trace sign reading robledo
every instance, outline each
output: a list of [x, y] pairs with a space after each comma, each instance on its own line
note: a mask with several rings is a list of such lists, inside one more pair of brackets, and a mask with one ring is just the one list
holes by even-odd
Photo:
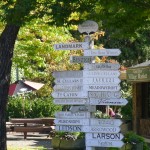
[[95, 59], [95, 57], [87, 56], [71, 56], [70, 58], [70, 62], [73, 63], [92, 63]]

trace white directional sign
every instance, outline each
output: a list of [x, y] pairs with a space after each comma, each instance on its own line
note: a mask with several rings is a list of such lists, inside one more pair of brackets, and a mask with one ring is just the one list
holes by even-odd
[[56, 125], [89, 125], [89, 119], [72, 119], [68, 118], [70, 119], [55, 119], [54, 122]]
[[88, 91], [119, 91], [121, 89], [120, 85], [111, 84], [109, 85], [93, 84], [89, 84], [91, 85], [85, 85], [83, 86], [83, 90]]
[[96, 107], [94, 106], [86, 105], [88, 106], [84, 105], [85, 106], [80, 105], [82, 106], [71, 106], [70, 110], [72, 113], [79, 112], [83, 111], [94, 112], [96, 111]]
[[95, 133], [99, 132], [106, 133], [116, 133], [120, 132], [120, 128], [118, 127], [106, 127], [94, 126], [90, 126], [76, 125], [56, 125], [55, 129], [57, 130], [55, 131], [59, 131], [74, 132], [86, 132]]
[[91, 98], [104, 99], [116, 98], [120, 98], [122, 94], [121, 93], [120, 91], [95, 91], [97, 92], [93, 91], [89, 91], [91, 92], [88, 92], [88, 97]]
[[56, 104], [61, 105], [82, 105], [89, 104], [89, 100], [87, 99], [86, 99], [81, 98], [83, 99], [79, 98], [72, 99], [74, 98], [70, 99], [66, 98], [67, 99], [55, 99], [52, 101]]
[[52, 75], [54, 76], [52, 77], [59, 78], [82, 78], [83, 76], [83, 71], [54, 71]]
[[87, 98], [88, 97], [88, 93], [86, 92], [53, 92], [52, 95], [53, 98]]
[[97, 139], [92, 139], [94, 140], [89, 139], [91, 140], [86, 140], [86, 146], [102, 147], [118, 147], [120, 148], [125, 144], [121, 141], [109, 141]]
[[64, 84], [62, 85], [70, 84], [74, 85], [79, 84], [77, 85], [82, 84], [83, 84], [83, 78], [57, 78], [53, 81], [57, 84]]
[[84, 64], [84, 70], [118, 70], [120, 67], [121, 66], [117, 63], [93, 63], [91, 64]]
[[84, 50], [84, 55], [87, 56], [119, 56], [121, 53], [122, 52], [118, 49], [87, 49], [89, 50]]
[[95, 133], [99, 132], [106, 133], [116, 133], [120, 132], [120, 127], [109, 127], [95, 126], [83, 126], [83, 132], [90, 132]]
[[56, 131], [60, 131], [71, 132], [82, 132], [83, 130], [83, 126], [81, 125], [56, 125], [55, 128]]
[[69, 92], [76, 92], [83, 91], [83, 85], [55, 85], [53, 88], [56, 93], [56, 91], [61, 92], [66, 92], [64, 91]]
[[87, 34], [95, 32], [98, 30], [98, 24], [96, 22], [89, 20], [88, 20], [84, 22], [78, 26], [78, 31], [81, 33], [87, 33]]
[[90, 118], [90, 112], [81, 112], [73, 113], [69, 111], [65, 112], [67, 111], [59, 111], [61, 112], [56, 112], [55, 115], [55, 117], [60, 118], [66, 118], [64, 119], [73, 118], [77, 118], [75, 119], [79, 118], [77, 119], [83, 119]]
[[87, 56], [70, 56], [70, 62], [73, 63], [92, 63], [95, 59], [95, 57]]
[[119, 84], [121, 81], [118, 77], [114, 78], [116, 77], [110, 78], [112, 77], [92, 77], [94, 78], [90, 77], [92, 78], [84, 78], [83, 80], [83, 84], [108, 84], [106, 85], [111, 84]]
[[99, 126], [110, 127], [111, 126], [112, 127], [116, 127], [121, 125], [122, 123], [123, 122], [119, 119], [99, 119], [91, 118], [90, 121], [90, 125], [93, 125], [91, 126], [95, 125]]
[[89, 71], [85, 71], [84, 69], [83, 73], [83, 77], [119, 77], [120, 76], [120, 72], [117, 70], [113, 70], [107, 71], [109, 70], [105, 70], [101, 71], [103, 70]]
[[54, 47], [55, 50], [75, 50], [88, 49], [89, 47], [89, 43], [87, 42], [78, 42], [74, 43], [65, 43], [55, 44]]
[[114, 140], [112, 141], [116, 140], [114, 141], [118, 140], [122, 140], [124, 136], [120, 133], [86, 133], [86, 140], [90, 140], [97, 139], [109, 141], [110, 140]]
[[90, 105], [110, 105], [119, 106], [123, 106], [127, 104], [129, 102], [127, 100], [122, 98], [120, 99], [103, 99], [105, 100], [101, 99], [103, 100], [98, 99], [90, 98]]

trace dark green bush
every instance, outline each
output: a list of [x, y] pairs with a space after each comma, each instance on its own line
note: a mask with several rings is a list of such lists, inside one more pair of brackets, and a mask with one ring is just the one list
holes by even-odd
[[63, 108], [61, 106], [57, 105], [54, 104], [53, 101], [52, 97], [42, 97], [38, 98], [31, 95], [32, 96], [28, 95], [24, 97], [23, 96], [19, 96], [9, 97], [9, 99], [7, 109], [7, 120], [8, 122], [9, 118], [31, 118], [54, 117], [54, 113], [57, 111], [59, 111]]

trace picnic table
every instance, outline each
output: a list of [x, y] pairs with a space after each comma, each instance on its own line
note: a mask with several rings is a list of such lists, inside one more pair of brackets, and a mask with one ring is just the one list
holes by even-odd
[[11, 126], [11, 130], [15, 132], [23, 132], [24, 134], [24, 139], [28, 138], [27, 137], [27, 132], [49, 132], [53, 129], [55, 125], [54, 124], [54, 118], [13, 118], [8, 121], [12, 124]]

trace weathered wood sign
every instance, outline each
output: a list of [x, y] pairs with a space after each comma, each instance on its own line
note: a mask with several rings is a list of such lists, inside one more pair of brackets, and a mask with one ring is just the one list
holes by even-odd
[[81, 125], [56, 125], [55, 128], [56, 131], [60, 131], [71, 132], [82, 132], [83, 130], [83, 126]]
[[89, 140], [97, 139], [109, 141], [110, 140], [114, 141], [115, 139], [115, 141], [120, 140], [122, 140], [124, 136], [120, 133], [86, 133], [86, 139]]
[[83, 85], [55, 85], [53, 88], [56, 93], [56, 91], [61, 92], [66, 92], [64, 91], [69, 92], [78, 92], [83, 91]]
[[65, 118], [63, 119], [72, 118], [77, 118], [75, 119], [79, 118], [77, 119], [83, 119], [90, 118], [90, 112], [81, 112], [73, 113], [69, 111], [59, 111], [61, 112], [56, 112], [55, 115], [55, 117], [60, 118]]
[[86, 78], [91, 77], [119, 77], [120, 76], [120, 72], [117, 70], [113, 70], [107, 71], [109, 70], [105, 70], [101, 71], [103, 70], [89, 71], [83, 70], [83, 77], [88, 77]]
[[95, 84], [91, 84], [89, 85], [84, 85], [83, 90], [88, 91], [119, 91], [121, 89], [120, 85], [114, 85], [116, 84], [112, 85], [114, 84], [107, 85]]
[[54, 76], [52, 77], [59, 78], [82, 78], [83, 76], [83, 71], [54, 71], [52, 75]]
[[53, 98], [87, 98], [88, 97], [88, 93], [86, 92], [53, 92], [52, 95]]
[[91, 98], [103, 99], [107, 99], [114, 98], [112, 99], [116, 98], [120, 98], [121, 96], [121, 92], [119, 91], [89, 91], [88, 93], [88, 97]]
[[82, 105], [89, 104], [89, 100], [87, 99], [80, 98], [76, 98], [72, 99], [74, 98], [68, 99], [70, 98], [63, 99], [65, 98], [62, 99], [58, 98], [60, 99], [55, 99], [52, 101], [56, 104], [61, 105]]
[[113, 77], [92, 77], [94, 78], [90, 77], [92, 78], [84, 78], [83, 80], [83, 84], [104, 84], [102, 85], [106, 84], [108, 85], [111, 84], [119, 84], [121, 81], [118, 77], [114, 78], [116, 77], [111, 78]]
[[127, 100], [122, 98], [120, 99], [98, 99], [90, 98], [90, 105], [110, 105], [119, 106], [123, 106], [127, 104], [129, 102]]
[[93, 125], [91, 126], [95, 125], [99, 126], [110, 127], [111, 126], [112, 127], [116, 127], [121, 125], [122, 123], [123, 122], [119, 119], [101, 119], [91, 118], [90, 121], [90, 125]]
[[54, 122], [56, 125], [89, 125], [89, 119], [72, 119], [68, 118], [70, 119], [55, 119]]
[[54, 47], [55, 50], [75, 50], [88, 49], [89, 47], [89, 43], [87, 42], [75, 42], [77, 43], [73, 42], [75, 43], [71, 42], [73, 43], [65, 43], [55, 44]]
[[95, 57], [87, 56], [70, 56], [70, 62], [73, 63], [92, 63], [95, 59]]
[[86, 140], [86, 146], [102, 147], [118, 147], [120, 148], [125, 144], [121, 141], [111, 141], [96, 139], [92, 139], [94, 140], [88, 139], [90, 140]]
[[58, 78], [53, 81], [57, 84], [64, 84], [62, 85], [71, 84], [75, 85], [78, 84], [83, 84], [83, 78]]
[[120, 64], [116, 63], [94, 63], [92, 64], [84, 64], [84, 70], [118, 70], [120, 68]]
[[88, 20], [84, 22], [83, 23], [78, 25], [78, 31], [81, 33], [87, 33], [87, 34], [96, 32], [98, 29], [98, 24], [96, 22], [89, 20]]
[[121, 53], [122, 52], [118, 49], [87, 49], [89, 50], [84, 50], [84, 55], [87, 56], [119, 56]]

